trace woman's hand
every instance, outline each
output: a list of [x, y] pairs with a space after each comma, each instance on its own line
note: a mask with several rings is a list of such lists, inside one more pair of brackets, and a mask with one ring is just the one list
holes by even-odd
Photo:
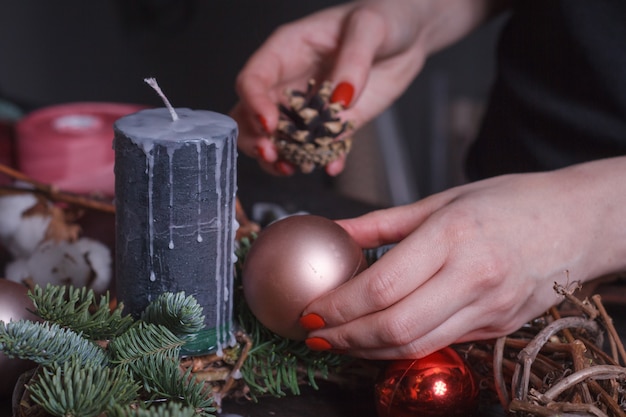
[[[290, 174], [294, 169], [284, 163], [277, 165], [278, 155], [268, 136], [276, 129], [278, 122], [277, 104], [283, 99], [286, 88], [304, 90], [310, 78], [320, 81], [330, 80], [337, 86], [332, 97], [349, 107], [342, 115], [342, 119], [352, 121], [357, 128], [378, 115], [402, 94], [421, 68], [427, 55], [461, 37], [484, 20], [488, 13], [487, 8], [483, 3], [464, 0], [432, 1], [404, 0], [364, 0], [326, 9], [297, 21], [279, 27], [248, 61], [238, 76], [236, 86], [240, 101], [231, 113], [240, 125], [239, 147], [247, 155], [257, 157], [264, 168], [276, 174]], [[327, 167], [327, 172], [333, 176], [343, 169], [343, 161], [337, 161]]]
[[626, 267], [626, 157], [580, 165], [549, 173], [525, 174], [498, 177], [455, 188], [410, 205], [371, 213], [359, 218], [339, 222], [363, 248], [395, 242], [399, 243], [364, 272], [335, 290], [311, 303], [304, 312], [302, 323], [320, 323], [320, 316], [326, 327], [311, 332], [307, 344], [314, 349], [339, 349], [356, 356], [381, 359], [420, 357], [453, 343], [491, 338], [511, 333], [559, 301], [553, 287], [555, 282], [565, 286], [576, 281], [582, 282]]

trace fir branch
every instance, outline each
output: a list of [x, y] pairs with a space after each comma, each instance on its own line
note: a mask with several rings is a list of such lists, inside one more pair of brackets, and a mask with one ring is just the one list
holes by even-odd
[[184, 342], [163, 326], [146, 323], [141, 321], [123, 334], [114, 339], [109, 343], [108, 348], [112, 358], [112, 362], [127, 367], [136, 361], [143, 357], [154, 355], [162, 357], [178, 357], [180, 349]]
[[149, 323], [162, 325], [166, 327], [176, 335], [184, 335], [195, 334], [204, 328], [204, 319], [202, 305], [201, 307], [193, 296], [185, 297], [185, 292], [174, 293], [163, 293], [145, 309], [141, 317], [142, 320]]
[[156, 403], [148, 408], [126, 407], [115, 406], [107, 413], [107, 417], [197, 417], [198, 415], [195, 409], [177, 402], [165, 402], [163, 403]]
[[241, 371], [244, 380], [251, 390], [252, 399], [262, 395], [270, 395], [278, 397], [286, 396], [288, 391], [295, 395], [300, 395], [300, 385], [304, 383], [311, 385], [314, 389], [318, 389], [316, 378], [327, 378], [331, 369], [336, 370], [354, 361], [352, 358], [325, 352], [312, 352], [301, 342], [288, 340], [276, 335], [270, 336], [270, 339], [260, 339], [257, 332], [257, 338], [251, 337], [258, 341], [250, 351]]
[[178, 358], [166, 358], [162, 359], [155, 356], [151, 356], [143, 358], [131, 367], [135, 376], [140, 376], [147, 394], [160, 401], [164, 399], [169, 400], [179, 401], [197, 410], [201, 415], [208, 416], [210, 412], [214, 412], [212, 392], [210, 385], [205, 385], [202, 381], [198, 381], [191, 373], [192, 369], [189, 367], [185, 373], [182, 372]]
[[181, 394], [179, 380], [182, 373], [179, 364], [178, 358], [164, 355], [153, 355], [140, 358], [129, 364], [129, 368], [134, 379], [142, 382], [146, 391], [153, 399], [159, 401], [165, 399], [180, 398]]
[[[101, 414], [125, 416], [210, 416], [215, 410], [212, 386], [197, 380], [189, 368], [184, 374], [180, 366], [180, 351], [185, 342], [163, 325], [136, 321], [131, 316], [122, 316], [122, 306], [110, 311], [108, 294], [97, 302], [93, 291], [51, 285], [43, 289], [36, 287], [30, 294], [37, 308], [37, 313], [47, 322], [37, 323], [27, 321], [4, 323], [0, 321], [0, 349], [10, 356], [33, 360], [44, 365], [39, 376], [31, 381], [32, 395], [38, 398], [37, 403], [54, 415], [69, 416], [93, 416]], [[201, 309], [192, 297], [168, 293], [162, 297], [145, 317], [155, 322], [173, 325], [174, 320], [179, 322], [175, 329], [192, 329], [204, 320]], [[88, 332], [90, 337], [107, 334], [111, 338], [105, 350], [73, 328]], [[170, 402], [180, 403], [180, 406], [161, 407]]]
[[0, 351], [5, 352], [8, 356], [31, 360], [39, 364], [45, 365], [66, 362], [74, 355], [83, 363], [89, 362], [103, 365], [108, 362], [107, 357], [102, 348], [70, 329], [63, 328], [54, 323], [44, 323], [21, 320], [20, 321], [5, 323], [0, 320]]
[[126, 331], [135, 322], [130, 315], [122, 316], [123, 307], [121, 303], [114, 309], [110, 310], [110, 297], [108, 292], [97, 300], [93, 291], [85, 288], [75, 288], [71, 286], [58, 286], [48, 285], [45, 290], [37, 286], [29, 294], [36, 308], [35, 313], [43, 319], [50, 322], [56, 323], [63, 327], [68, 327], [77, 332], [81, 332], [88, 338], [92, 340], [108, 340]]
[[84, 364], [74, 357], [62, 364], [55, 364], [42, 368], [39, 374], [27, 387], [34, 402], [40, 405], [49, 413], [55, 416], [66, 417], [96, 417], [111, 408], [113, 404], [128, 405], [137, 397], [140, 386], [121, 368], [111, 368], [94, 364]]

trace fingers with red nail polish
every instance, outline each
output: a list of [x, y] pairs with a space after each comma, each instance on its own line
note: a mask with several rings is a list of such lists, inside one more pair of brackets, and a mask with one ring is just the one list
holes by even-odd
[[258, 139], [255, 149], [255, 153], [258, 158], [263, 161], [272, 164], [276, 162], [278, 158], [277, 150], [272, 142], [268, 138]]
[[268, 135], [271, 133], [270, 130], [268, 126], [267, 119], [263, 116], [259, 114], [256, 115], [258, 116], [256, 116], [259, 122], [264, 133]]
[[332, 349], [333, 347], [332, 346], [327, 340], [320, 337], [310, 337], [305, 340], [305, 343], [309, 349], [316, 351], [327, 351]]
[[258, 157], [266, 161], [267, 161], [266, 151], [264, 147], [261, 145], [257, 144], [255, 148], [255, 152]]
[[[310, 313], [301, 317], [299, 321], [301, 326], [308, 331], [318, 330], [326, 326], [326, 323], [322, 317], [315, 313]], [[341, 352], [338, 350], [334, 350], [331, 344], [326, 339], [319, 337], [310, 337], [305, 339], [305, 343], [309, 349], [316, 351], [337, 351], [336, 354]], [[346, 351], [341, 351], [342, 353]]]
[[289, 176], [294, 174], [296, 172], [296, 168], [291, 164], [287, 162], [282, 160], [278, 160], [274, 165], [274, 169], [280, 174], [285, 176]]
[[339, 175], [343, 170], [345, 166], [345, 155], [341, 157], [330, 162], [326, 165], [325, 170], [328, 175], [332, 177]]
[[332, 103], [338, 103], [345, 107], [349, 106], [353, 98], [354, 94], [354, 87], [351, 83], [345, 82], [340, 82], [335, 88], [331, 96], [330, 101]]
[[301, 317], [299, 321], [301, 326], [306, 330], [309, 331], [317, 330], [323, 328], [326, 324], [324, 320], [320, 315], [314, 313], [310, 313], [302, 317]]

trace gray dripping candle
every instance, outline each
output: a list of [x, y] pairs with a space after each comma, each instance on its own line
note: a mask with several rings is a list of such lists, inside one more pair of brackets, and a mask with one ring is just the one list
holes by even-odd
[[137, 317], [150, 302], [165, 292], [184, 292], [195, 297], [204, 310], [206, 328], [187, 346], [190, 354], [204, 354], [234, 343], [233, 328], [233, 307], [234, 239], [237, 226], [235, 216], [236, 182], [236, 150], [237, 126], [234, 120], [225, 115], [209, 111], [181, 108], [175, 109], [177, 117], [172, 118], [171, 108], [146, 109], [124, 117], [114, 123], [116, 228], [116, 291], [118, 299], [124, 303], [126, 311]]

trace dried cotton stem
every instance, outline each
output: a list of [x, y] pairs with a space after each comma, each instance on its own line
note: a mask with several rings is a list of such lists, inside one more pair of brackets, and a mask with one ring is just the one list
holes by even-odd
[[86, 197], [61, 191], [50, 185], [39, 182], [29, 177], [24, 174], [5, 165], [0, 164], [0, 172], [14, 179], [28, 184], [32, 186], [33, 191], [25, 188], [9, 187], [0, 187], [0, 189], [5, 189], [13, 191], [28, 192], [38, 192], [42, 194], [50, 200], [65, 203], [109, 213], [114, 213], [115, 209], [114, 205]]

